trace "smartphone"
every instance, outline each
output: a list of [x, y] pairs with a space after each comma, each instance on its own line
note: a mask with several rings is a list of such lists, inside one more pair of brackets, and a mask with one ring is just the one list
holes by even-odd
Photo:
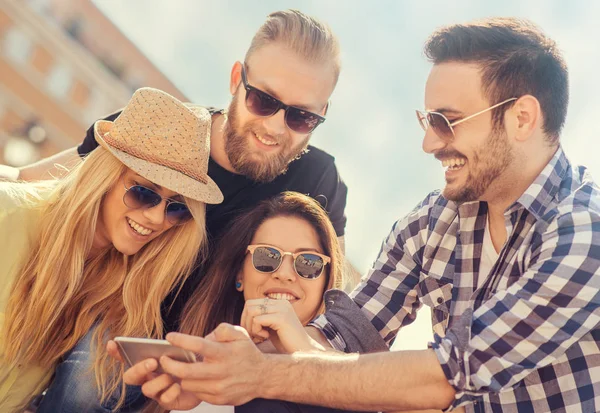
[[[175, 360], [182, 362], [196, 362], [196, 357], [194, 353], [190, 351], [174, 346], [166, 340], [128, 337], [115, 337], [114, 340], [118, 347], [120, 353], [128, 368], [146, 359], [153, 358], [158, 361], [161, 356], [165, 355]], [[159, 363], [155, 373], [164, 373]]]

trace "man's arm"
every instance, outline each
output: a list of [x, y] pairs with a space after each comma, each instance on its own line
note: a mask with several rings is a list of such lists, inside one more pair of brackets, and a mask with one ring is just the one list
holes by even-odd
[[18, 179], [28, 181], [43, 180], [55, 178], [59, 178], [66, 172], [78, 164], [81, 160], [76, 147], [73, 147], [54, 155], [27, 166], [19, 168], [19, 174]]
[[449, 384], [432, 350], [422, 350], [355, 355], [327, 356], [316, 354], [295, 354], [291, 356], [271, 355], [265, 363], [263, 372], [271, 371], [271, 374], [265, 374], [261, 397], [354, 410], [369, 411], [444, 409], [450, 405], [454, 398], [455, 391]]
[[164, 357], [159, 361], [166, 372], [182, 379], [180, 386], [182, 395], [192, 394], [199, 399], [214, 404], [241, 404], [258, 397], [348, 409], [365, 411], [443, 409], [450, 405], [454, 397], [454, 390], [448, 383], [433, 350], [378, 353], [365, 355], [315, 352], [289, 355], [263, 355], [256, 347], [241, 328], [222, 323], [207, 339], [171, 332], [166, 338], [173, 344], [204, 356], [204, 361], [199, 363], [181, 363]]

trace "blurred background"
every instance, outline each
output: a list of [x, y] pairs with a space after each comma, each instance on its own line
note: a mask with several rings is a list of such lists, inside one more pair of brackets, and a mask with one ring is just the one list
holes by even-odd
[[[224, 108], [229, 102], [228, 81], [232, 64], [243, 57], [252, 37], [269, 12], [294, 7], [328, 22], [341, 40], [343, 68], [326, 122], [316, 132], [311, 143], [333, 154], [348, 188], [346, 254], [358, 270], [365, 274], [395, 220], [406, 214], [430, 191], [443, 185], [443, 171], [438, 161], [420, 151], [422, 134], [413, 110], [423, 107], [423, 90], [430, 66], [421, 53], [427, 36], [439, 26], [490, 16], [515, 16], [531, 19], [557, 41], [570, 69], [571, 101], [562, 143], [572, 161], [586, 165], [596, 177], [600, 177], [600, 148], [597, 125], [600, 89], [597, 73], [600, 54], [597, 44], [600, 3], [590, 1], [519, 1], [485, 2], [478, 0], [432, 1], [376, 0], [369, 2], [354, 0], [266, 0], [248, 2], [243, 0], [0, 0], [0, 163], [22, 166], [80, 143], [86, 130], [95, 120], [125, 105], [134, 90], [144, 85], [160, 88], [183, 100]], [[428, 311], [421, 311], [415, 323], [402, 331], [396, 343], [397, 348], [424, 348], [431, 336]]]

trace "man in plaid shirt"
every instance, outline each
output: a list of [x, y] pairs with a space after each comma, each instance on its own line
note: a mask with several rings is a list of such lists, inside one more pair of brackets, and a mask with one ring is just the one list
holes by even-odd
[[360, 355], [300, 354], [289, 356], [259, 354], [242, 332], [230, 326], [220, 326], [213, 335], [216, 342], [179, 335], [168, 337], [174, 343], [204, 355], [206, 362], [193, 367], [167, 362], [162, 367], [183, 379], [198, 398], [212, 402], [238, 403], [258, 397], [362, 410], [454, 409], [462, 405], [468, 412], [600, 412], [600, 200], [598, 188], [586, 171], [571, 164], [560, 147], [559, 136], [566, 117], [568, 98], [567, 68], [554, 42], [528, 22], [512, 19], [490, 19], [482, 22], [446, 27], [433, 34], [424, 48], [433, 65], [425, 90], [425, 112], [416, 112], [424, 131], [423, 149], [440, 160], [445, 169], [446, 185], [442, 192], [433, 192], [407, 216], [395, 224], [370, 272], [349, 298], [337, 290], [326, 294], [327, 312], [312, 323], [326, 336], [314, 335], [322, 343], [346, 352], [382, 350], [392, 343], [399, 329], [413, 321], [420, 306], [431, 308], [434, 337], [429, 350], [389, 352]]

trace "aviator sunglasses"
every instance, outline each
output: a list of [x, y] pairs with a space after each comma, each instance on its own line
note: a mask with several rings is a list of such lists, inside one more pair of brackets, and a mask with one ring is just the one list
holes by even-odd
[[451, 143], [455, 137], [455, 133], [453, 127], [473, 118], [507, 103], [518, 99], [519, 98], [513, 97], [492, 106], [481, 111], [458, 120], [451, 123], [446, 117], [445, 115], [439, 112], [431, 111], [422, 112], [418, 110], [416, 112], [419, 123], [423, 130], [427, 131], [428, 127], [431, 127], [435, 134], [442, 140], [447, 143]]
[[269, 117], [274, 115], [282, 108], [285, 112], [284, 119], [285, 123], [289, 129], [297, 133], [306, 134], [313, 132], [315, 128], [326, 120], [326, 118], [311, 112], [292, 106], [287, 105], [274, 97], [252, 86], [248, 83], [245, 67], [242, 65], [242, 80], [246, 93], [245, 101], [247, 109], [254, 115], [264, 117]]
[[126, 206], [131, 209], [148, 209], [158, 206], [163, 200], [166, 200], [165, 214], [167, 221], [174, 225], [180, 225], [190, 220], [192, 215], [185, 203], [165, 198], [153, 190], [138, 184], [128, 187], [124, 184], [126, 191], [123, 197], [123, 201]]
[[250, 245], [246, 248], [252, 256], [252, 263], [254, 268], [258, 271], [264, 273], [272, 273], [278, 270], [282, 263], [285, 256], [288, 255], [292, 256], [294, 271], [301, 277], [307, 279], [317, 279], [323, 272], [325, 265], [330, 263], [330, 258], [325, 255], [310, 251], [301, 251], [296, 253], [286, 252], [276, 247], [268, 245]]

